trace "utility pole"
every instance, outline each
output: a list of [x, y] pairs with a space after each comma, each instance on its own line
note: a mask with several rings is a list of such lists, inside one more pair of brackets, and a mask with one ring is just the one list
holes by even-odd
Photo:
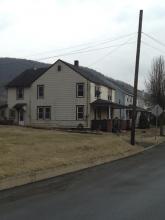
[[139, 67], [140, 53], [141, 41], [142, 25], [143, 14], [143, 10], [140, 10], [139, 17], [139, 25], [138, 30], [137, 47], [136, 58], [135, 71], [134, 84], [134, 88], [133, 105], [132, 120], [131, 137], [131, 144], [134, 145], [135, 143], [135, 134], [136, 118], [136, 111], [137, 95], [138, 78]]

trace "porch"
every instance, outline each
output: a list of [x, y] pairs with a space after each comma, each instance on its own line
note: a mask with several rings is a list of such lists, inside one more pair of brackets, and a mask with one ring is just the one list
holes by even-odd
[[16, 113], [14, 119], [14, 123], [18, 125], [23, 126], [25, 125], [26, 117], [27, 104], [25, 103], [18, 103], [13, 106], [13, 110], [17, 112]]
[[122, 130], [126, 130], [130, 129], [130, 120], [127, 116], [125, 111], [128, 107], [123, 105], [111, 102], [112, 101], [98, 99], [92, 103], [91, 104], [91, 110], [93, 113], [92, 115], [93, 117], [91, 121], [91, 129], [94, 130], [99, 130], [111, 132], [116, 132]]

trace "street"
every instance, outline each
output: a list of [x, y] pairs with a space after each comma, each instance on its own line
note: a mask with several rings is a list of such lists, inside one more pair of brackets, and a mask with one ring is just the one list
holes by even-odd
[[29, 185], [11, 190], [4, 191], [0, 193], [0, 220], [56, 220], [110, 220], [108, 219], [117, 220], [165, 220], [165, 144], [161, 144], [160, 146], [144, 152], [139, 155], [92, 168], [73, 174], [63, 176], [38, 183]]

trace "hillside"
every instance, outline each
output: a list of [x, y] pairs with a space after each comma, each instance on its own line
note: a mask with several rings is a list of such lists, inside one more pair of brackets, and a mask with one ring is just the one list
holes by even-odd
[[6, 94], [4, 88], [5, 85], [14, 78], [22, 72], [27, 69], [35, 67], [37, 68], [44, 67], [48, 66], [49, 64], [37, 62], [35, 61], [23, 59], [9, 58], [0, 58], [0, 102], [4, 102]]

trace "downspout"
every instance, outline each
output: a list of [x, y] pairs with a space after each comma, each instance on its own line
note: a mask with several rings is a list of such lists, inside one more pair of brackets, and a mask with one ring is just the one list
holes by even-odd
[[89, 102], [90, 98], [89, 89], [89, 82], [87, 79], [87, 87], [86, 92], [87, 90], [86, 101], [86, 126], [88, 129], [89, 123], [88, 124], [89, 116], [90, 115], [89, 112]]

